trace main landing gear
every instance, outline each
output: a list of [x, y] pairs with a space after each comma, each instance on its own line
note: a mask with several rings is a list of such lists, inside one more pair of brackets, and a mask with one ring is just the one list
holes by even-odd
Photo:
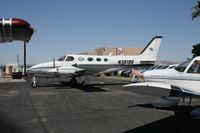
[[[192, 100], [192, 96], [189, 96], [190, 100], [189, 98], [189, 106], [191, 106]], [[185, 102], [185, 96], [182, 96], [182, 101]]]
[[[86, 75], [84, 81], [82, 81], [79, 85], [87, 84], [88, 86], [90, 84], [89, 79], [88, 75], [87, 77]], [[70, 85], [74, 86], [78, 85], [76, 78], [77, 77], [72, 77], [72, 79], [70, 81]]]
[[70, 81], [70, 85], [77, 85], [77, 81], [75, 77], [73, 77]]
[[[35, 76], [33, 76], [31, 85], [33, 89], [34, 88], [37, 88], [38, 86], [38, 84]], [[77, 81], [75, 77], [73, 77], [70, 81], [70, 85], [75, 86], [77, 85]]]

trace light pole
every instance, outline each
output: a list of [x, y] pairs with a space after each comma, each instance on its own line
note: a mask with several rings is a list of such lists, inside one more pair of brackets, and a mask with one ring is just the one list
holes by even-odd
[[24, 76], [27, 76], [26, 69], [26, 42], [24, 40]]

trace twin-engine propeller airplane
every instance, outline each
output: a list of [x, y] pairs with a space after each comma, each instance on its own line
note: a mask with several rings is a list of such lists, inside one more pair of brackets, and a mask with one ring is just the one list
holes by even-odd
[[[162, 100], [155, 102], [157, 101], [152, 102], [153, 106], [158, 107], [171, 107], [178, 104], [179, 100], [176, 103], [176, 100], [167, 99], [166, 97], [183, 97], [183, 102], [185, 98], [185, 96], [189, 96], [190, 100], [189, 105], [191, 104], [192, 98], [193, 97], [200, 97], [200, 56], [197, 56], [199, 57], [195, 57], [192, 61], [191, 59], [181, 64], [174, 69], [167, 69], [161, 70], [163, 69], [157, 70], [152, 70], [144, 72], [142, 76], [143, 76], [145, 82], [138, 83], [134, 83], [123, 86], [124, 87], [125, 87], [129, 90], [134, 92], [147, 95], [160, 96], [162, 97]], [[200, 118], [200, 111], [198, 114], [194, 114], [195, 112], [197, 113], [197, 109], [191, 112], [192, 115], [198, 115]]]
[[36, 77], [71, 77], [70, 83], [72, 84], [72, 85], [77, 83], [76, 77], [86, 75], [97, 75], [105, 73], [119, 70], [127, 68], [130, 68], [136, 65], [154, 65], [155, 60], [156, 62], [157, 55], [160, 45], [162, 38], [162, 36], [155, 36], [138, 56], [111, 56], [113, 55], [105, 56], [83, 55], [66, 55], [62, 57], [56, 61], [47, 62], [35, 65], [31, 67], [28, 71], [29, 75], [33, 75], [32, 82], [32, 87], [37, 87]]

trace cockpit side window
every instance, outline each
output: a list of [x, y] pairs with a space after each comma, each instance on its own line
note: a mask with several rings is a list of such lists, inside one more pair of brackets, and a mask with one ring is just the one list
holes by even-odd
[[200, 74], [200, 60], [195, 60], [187, 72], [188, 73], [193, 73]]
[[72, 56], [67, 56], [66, 60], [64, 61], [73, 61], [74, 59], [74, 57]]
[[180, 72], [184, 72], [186, 68], [189, 64], [191, 61], [191, 59], [190, 59], [186, 61], [181, 64], [174, 69], [178, 71]]
[[61, 57], [56, 61], [64, 61], [64, 60], [66, 56], [63, 56]]

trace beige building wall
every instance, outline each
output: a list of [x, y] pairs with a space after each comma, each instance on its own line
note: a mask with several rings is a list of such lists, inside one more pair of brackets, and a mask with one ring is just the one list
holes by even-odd
[[0, 77], [3, 77], [3, 72], [1, 68], [0, 71]]
[[107, 48], [103, 47], [105, 48], [99, 48], [95, 50], [98, 56], [99, 55], [110, 55], [108, 54], [112, 53], [112, 55], [116, 55], [116, 48]]
[[84, 52], [80, 54], [87, 55], [110, 55], [108, 54], [112, 53], [112, 55], [136, 55], [140, 54], [143, 49], [144, 48], [108, 48], [104, 47], [102, 48], [98, 48], [94, 50], [96, 51], [90, 52]]
[[97, 55], [96, 51], [89, 51], [91, 52], [85, 52], [79, 54], [86, 55]]
[[143, 49], [144, 48], [124, 48], [124, 55], [136, 55], [140, 54]]

